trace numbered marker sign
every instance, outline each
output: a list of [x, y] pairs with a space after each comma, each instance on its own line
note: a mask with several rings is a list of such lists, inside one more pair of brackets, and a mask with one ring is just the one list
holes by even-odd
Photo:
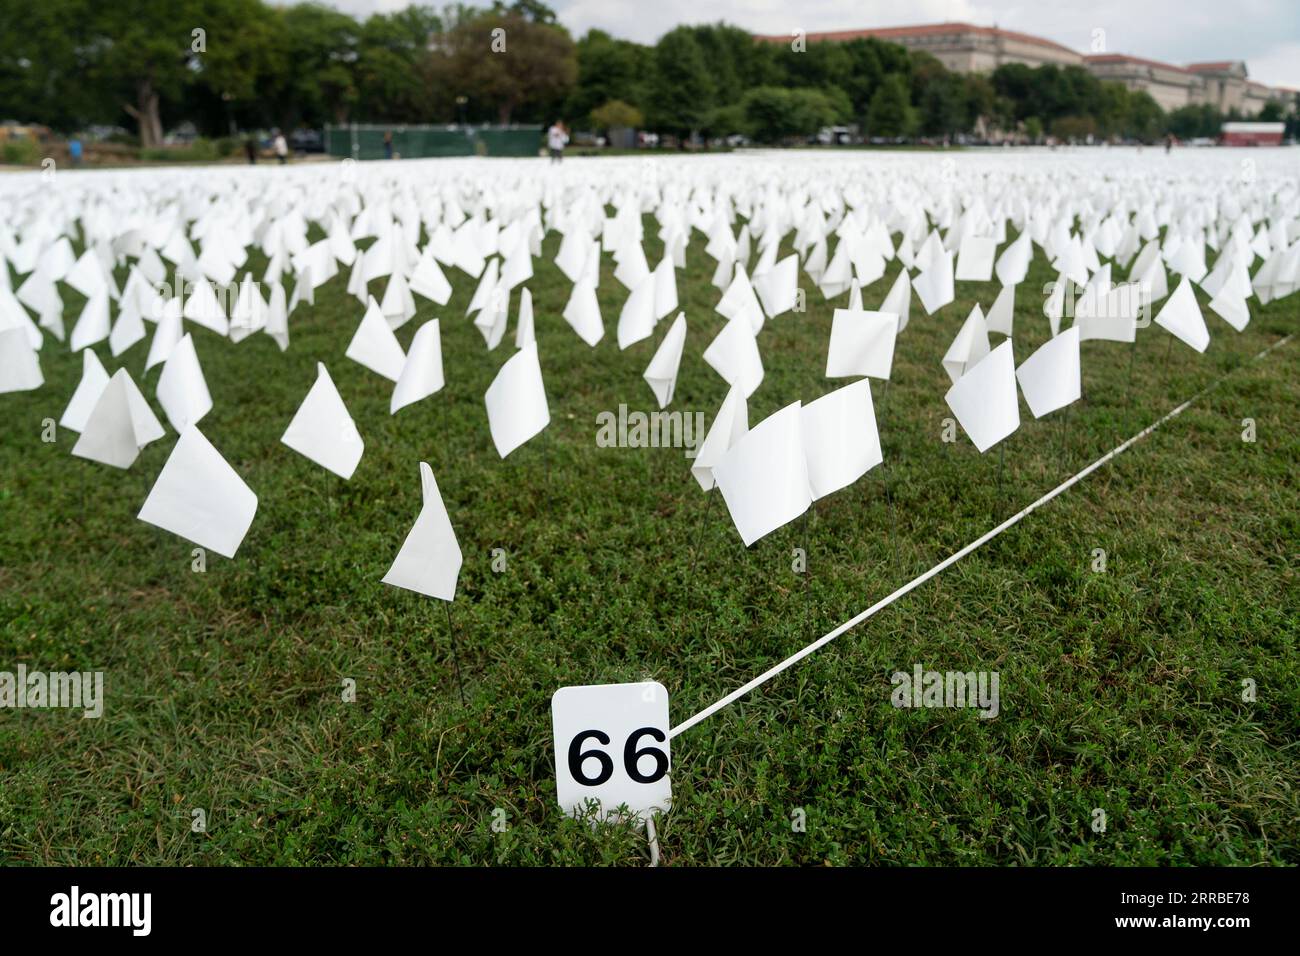
[[671, 803], [668, 696], [665, 688], [657, 682], [567, 687], [557, 690], [552, 699], [552, 709], [558, 801], [567, 814], [576, 815], [594, 800], [602, 817], [616, 812], [622, 804], [641, 818], [651, 811], [666, 811]]

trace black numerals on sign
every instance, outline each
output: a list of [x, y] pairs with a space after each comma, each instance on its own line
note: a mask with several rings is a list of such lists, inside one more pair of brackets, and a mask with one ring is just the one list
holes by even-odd
[[[605, 746], [610, 745], [610, 736], [598, 730], [588, 730], [580, 733], [573, 738], [568, 750], [568, 763], [570, 776], [581, 785], [596, 787], [609, 780], [614, 770], [613, 761], [607, 753], [594, 747], [583, 751], [582, 746], [590, 738]], [[668, 756], [663, 750], [649, 745], [637, 749], [642, 737], [649, 736], [660, 744], [666, 740], [665, 732], [653, 727], [644, 727], [633, 732], [626, 741], [623, 754], [625, 771], [630, 779], [641, 784], [655, 783], [666, 775], [669, 768]], [[589, 776], [584, 773], [583, 764], [589, 758], [595, 758], [599, 764], [599, 770], [595, 776]], [[650, 755], [654, 760], [654, 766], [650, 774], [642, 774], [639, 769], [639, 759]]]

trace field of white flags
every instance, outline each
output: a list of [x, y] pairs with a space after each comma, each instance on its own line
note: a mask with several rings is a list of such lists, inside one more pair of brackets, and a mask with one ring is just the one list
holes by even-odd
[[1300, 159], [1292, 148], [933, 152], [803, 151], [563, 160], [449, 160], [0, 174], [0, 857], [31, 863], [1164, 863], [1295, 862], [1300, 856], [1296, 637], [1300, 362]]

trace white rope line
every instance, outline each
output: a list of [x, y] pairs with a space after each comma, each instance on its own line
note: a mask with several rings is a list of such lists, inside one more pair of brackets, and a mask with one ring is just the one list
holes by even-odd
[[671, 739], [688, 730], [768, 681], [945, 570], [1065, 491], [1184, 411], [1239, 369], [1264, 357], [1293, 338], [1294, 333], [1285, 337], [1225, 374], [1202, 390], [1017, 513], [922, 574], [908, 582], [883, 599], [837, 627], [778, 664], [670, 730], [668, 735]]

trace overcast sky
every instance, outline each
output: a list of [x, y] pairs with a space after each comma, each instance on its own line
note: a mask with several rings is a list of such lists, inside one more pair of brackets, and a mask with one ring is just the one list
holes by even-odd
[[[677, 24], [725, 21], [759, 33], [787, 33], [795, 28], [812, 31], [952, 21], [998, 26], [1046, 37], [1083, 52], [1089, 52], [1094, 29], [1104, 29], [1107, 52], [1124, 53], [1177, 63], [1225, 59], [1246, 59], [1251, 77], [1262, 82], [1300, 89], [1300, 4], [1295, 0], [799, 0], [547, 0], [575, 36], [597, 27], [619, 37], [650, 43]], [[409, 5], [409, 0], [325, 0], [353, 14], [393, 11]], [[441, 0], [431, 0], [430, 5], [441, 7]]]

